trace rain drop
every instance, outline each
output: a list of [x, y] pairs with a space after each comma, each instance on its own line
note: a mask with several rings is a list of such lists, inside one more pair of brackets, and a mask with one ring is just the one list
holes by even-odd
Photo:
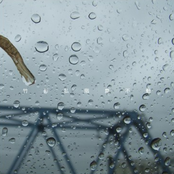
[[75, 55], [71, 55], [69, 58], [69, 62], [73, 65], [75, 65], [79, 62], [79, 58]]
[[113, 106], [114, 109], [119, 109], [120, 105], [119, 101], [118, 103], [117, 101]]
[[57, 61], [58, 59], [59, 58], [57, 53], [55, 53], [52, 58], [54, 61]]
[[174, 51], [171, 51], [170, 54], [170, 58], [173, 59], [174, 59]]
[[148, 100], [149, 98], [149, 93], [144, 93], [146, 94], [143, 94], [142, 98], [145, 100]]
[[36, 44], [35, 48], [37, 52], [42, 53], [43, 53], [49, 50], [49, 46], [47, 42], [43, 41], [38, 41]]
[[92, 12], [88, 15], [89, 19], [94, 20], [96, 18], [96, 14], [93, 12]]
[[59, 110], [63, 110], [64, 106], [65, 106], [63, 102], [59, 102], [57, 106], [57, 107]]
[[76, 52], [80, 51], [81, 49], [81, 44], [78, 42], [74, 42], [71, 46], [72, 50]]
[[141, 146], [138, 150], [138, 152], [142, 155], [144, 152], [144, 148], [142, 147]]
[[[62, 113], [58, 113], [57, 115], [57, 119], [60, 120], [63, 118], [63, 114]], [[59, 107], [59, 106], [58, 105], [58, 107]]]
[[41, 21], [41, 17], [37, 14], [33, 14], [31, 18], [31, 20], [35, 23], [39, 23]]
[[15, 138], [10, 138], [9, 141], [12, 145], [13, 144], [15, 143]]
[[170, 157], [166, 157], [164, 163], [165, 161], [165, 165], [168, 166], [170, 165], [171, 161]]
[[51, 137], [46, 140], [46, 141], [48, 145], [48, 146], [53, 147], [55, 146], [56, 142], [55, 138]]
[[20, 106], [20, 102], [17, 100], [15, 100], [13, 104], [14, 107], [17, 108]]
[[72, 20], [73, 19], [74, 20], [80, 18], [80, 16], [79, 12], [75, 11], [73, 12], [72, 12], [70, 16]]
[[90, 164], [90, 166], [91, 170], [95, 170], [97, 166], [97, 165], [96, 161], [92, 161]]
[[43, 72], [47, 70], [47, 66], [45, 64], [41, 64], [39, 67], [39, 70]]
[[162, 145], [161, 140], [160, 138], [156, 138], [152, 140], [151, 145], [152, 149], [157, 150], [155, 151], [159, 151], [161, 146]]
[[143, 103], [142, 105], [140, 105], [139, 109], [142, 113], [143, 112], [146, 110], [146, 107]]
[[66, 79], [66, 75], [64, 74], [60, 74], [58, 78], [62, 81], [64, 81]]
[[23, 120], [22, 123], [22, 124], [24, 127], [28, 126], [28, 121], [27, 120]]
[[15, 41], [18, 42], [21, 40], [21, 36], [19, 34], [15, 36]]
[[99, 155], [99, 159], [103, 159], [104, 157], [104, 153], [101, 152]]
[[131, 118], [128, 116], [127, 115], [124, 119], [124, 123], [126, 124], [130, 124], [131, 122]]
[[174, 14], [170, 14], [169, 17], [169, 18], [172, 22], [174, 19]]
[[2, 130], [2, 136], [6, 136], [8, 132], [8, 128], [6, 127], [5, 126]]

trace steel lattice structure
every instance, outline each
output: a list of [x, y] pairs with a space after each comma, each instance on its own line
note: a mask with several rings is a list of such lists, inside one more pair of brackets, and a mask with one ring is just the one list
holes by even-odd
[[[162, 170], [168, 172], [166, 173], [171, 173], [170, 169], [165, 164], [163, 157], [160, 152], [155, 150], [151, 147], [151, 143], [153, 139], [147, 128], [144, 123], [139, 117], [138, 113], [134, 111], [121, 111], [111, 110], [83, 109], [79, 109], [72, 113], [70, 112], [70, 108], [65, 108], [60, 111], [55, 108], [47, 108], [29, 107], [25, 106], [17, 108], [10, 106], [0, 106], [1, 115], [0, 116], [0, 120], [6, 119], [5, 123], [0, 122], [0, 126], [15, 127], [21, 124], [22, 120], [14, 117], [18, 116], [22, 116], [28, 114], [38, 112], [38, 117], [37, 121], [33, 123], [29, 122], [27, 127], [29, 127], [30, 131], [25, 141], [21, 146], [19, 151], [15, 159], [9, 169], [7, 173], [12, 174], [16, 172], [16, 170], [19, 171], [23, 160], [24, 160], [27, 155], [29, 150], [34, 142], [38, 134], [43, 132], [45, 128], [49, 126], [52, 130], [54, 136], [59, 143], [60, 150], [65, 153], [64, 158], [72, 174], [77, 174], [76, 167], [72, 164], [71, 160], [57, 131], [63, 127], [57, 126], [53, 127], [52, 122], [51, 115], [55, 115], [61, 112], [64, 117], [68, 119], [63, 126], [64, 128], [74, 130], [72, 129], [75, 125], [76, 130], [88, 130], [86, 131], [95, 130], [99, 130], [108, 129], [108, 134], [103, 142], [109, 143], [108, 140], [110, 136], [114, 136], [115, 140], [119, 143], [119, 147], [118, 152], [108, 159], [108, 165], [113, 162], [114, 166], [112, 168], [108, 167], [108, 174], [113, 174], [117, 166], [117, 161], [119, 157], [120, 153], [123, 153], [128, 163], [132, 173], [136, 173], [136, 169], [134, 165], [131, 165], [132, 161], [129, 156], [127, 148], [124, 144], [125, 141], [128, 136], [130, 127], [136, 127], [137, 130], [142, 138], [143, 138], [147, 145], [158, 160], [157, 162], [161, 166]], [[118, 119], [117, 123], [112, 127], [104, 124], [98, 123], [96, 121], [108, 119], [112, 117], [119, 117], [119, 115], [123, 115], [124, 118], [129, 117], [131, 121], [130, 124], [125, 124], [122, 118]], [[55, 152], [55, 149], [49, 146], [48, 146], [54, 159], [59, 159]], [[56, 165], [61, 174], [64, 174], [65, 172], [61, 170], [62, 169], [58, 161]], [[124, 128], [126, 130], [120, 133], [116, 131], [117, 126]], [[12, 117], [9, 118], [10, 122], [8, 123], [9, 114], [5, 113], [9, 111], [14, 112]], [[89, 126], [77, 126], [77, 122], [84, 123]], [[102, 145], [98, 152], [103, 152], [106, 150]], [[98, 156], [96, 158], [97, 165], [100, 160]], [[89, 120], [89, 115], [95, 115], [95, 117], [91, 117]], [[91, 170], [91, 174], [95, 173], [95, 170]], [[144, 133], [148, 133], [148, 136], [143, 136]], [[79, 115], [85, 115], [85, 117], [79, 117]], [[25, 108], [25, 112], [24, 112], [22, 108]], [[48, 123], [43, 123], [46, 121]]]

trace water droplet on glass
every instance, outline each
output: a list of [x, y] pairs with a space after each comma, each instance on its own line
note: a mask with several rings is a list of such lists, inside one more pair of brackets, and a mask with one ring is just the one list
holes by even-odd
[[164, 91], [165, 95], [166, 94], [170, 92], [170, 88], [165, 88]]
[[146, 110], [146, 107], [143, 103], [142, 105], [140, 105], [139, 109], [142, 113], [143, 112]]
[[73, 19], [74, 20], [79, 18], [80, 16], [79, 12], [75, 11], [73, 12], [72, 12], [70, 16], [72, 20]]
[[10, 138], [9, 141], [12, 145], [13, 144], [15, 143], [15, 138]]
[[22, 123], [22, 125], [26, 127], [27, 125], [28, 127], [28, 121], [27, 120], [23, 120]]
[[174, 59], [174, 51], [171, 51], [170, 54], [170, 58], [173, 59]]
[[43, 53], [49, 50], [49, 46], [47, 42], [43, 41], [38, 41], [36, 44], [35, 48], [37, 52], [38, 51], [39, 53]]
[[173, 136], [174, 136], [174, 129], [170, 131], [170, 135]]
[[79, 62], [79, 58], [75, 55], [71, 55], [69, 58], [69, 62], [73, 65], [75, 65]]
[[6, 127], [5, 126], [2, 130], [2, 136], [6, 136], [8, 132], [8, 128]]
[[103, 159], [104, 157], [104, 153], [101, 152], [99, 155], [99, 159]]
[[92, 105], [93, 104], [93, 100], [91, 98], [88, 102], [89, 105]]
[[60, 74], [58, 78], [62, 81], [64, 81], [66, 79], [66, 75], [64, 74]]
[[13, 104], [14, 107], [17, 108], [20, 106], [20, 102], [17, 100], [15, 100]]
[[113, 106], [114, 109], [119, 109], [120, 105], [119, 101], [118, 103], [117, 101]]
[[59, 58], [57, 53], [55, 53], [52, 58], [54, 61], [57, 61], [58, 59]]
[[128, 116], [127, 115], [124, 119], [124, 123], [126, 124], [130, 124], [131, 122], [131, 118]]
[[90, 164], [90, 166], [91, 170], [95, 170], [97, 166], [97, 165], [96, 161], [92, 161]]
[[92, 12], [88, 15], [89, 19], [94, 20], [96, 18], [96, 14], [93, 12]]
[[101, 25], [100, 25], [96, 28], [100, 31], [104, 30], [103, 29], [103, 26]]
[[129, 36], [125, 34], [122, 36], [123, 41], [124, 40], [125, 41], [129, 40]]
[[31, 20], [35, 23], [39, 23], [41, 21], [41, 17], [37, 14], [33, 14], [31, 18]]
[[59, 102], [57, 106], [57, 107], [59, 110], [63, 110], [64, 106], [65, 106], [63, 102]]
[[138, 152], [142, 155], [144, 152], [144, 148], [142, 147], [141, 146], [138, 150]]
[[70, 110], [71, 113], [75, 113], [76, 111], [76, 110], [73, 106]]
[[116, 129], [116, 132], [119, 133], [123, 130], [122, 129], [119, 125]]
[[148, 94], [150, 93], [147, 93], [143, 94], [142, 98], [145, 100], [148, 100], [150, 95]]
[[152, 149], [157, 150], [155, 151], [159, 151], [161, 146], [162, 145], [161, 140], [160, 138], [156, 138], [152, 140], [151, 145]]
[[62, 113], [58, 113], [57, 115], [57, 119], [60, 120], [63, 118], [63, 114]]
[[19, 34], [15, 36], [15, 41], [18, 42], [21, 40], [21, 36]]
[[43, 72], [47, 70], [47, 66], [45, 64], [41, 64], [39, 67], [39, 70]]
[[78, 42], [74, 42], [71, 46], [72, 50], [76, 52], [80, 51], [81, 49], [81, 44]]
[[165, 161], [165, 165], [168, 166], [170, 165], [171, 161], [170, 157], [166, 157], [164, 163]]
[[56, 142], [55, 138], [51, 137], [49, 139], [48, 137], [46, 141], [47, 143], [50, 147], [54, 147], [56, 143]]
[[169, 18], [172, 22], [174, 19], [174, 14], [170, 14], [169, 17]]

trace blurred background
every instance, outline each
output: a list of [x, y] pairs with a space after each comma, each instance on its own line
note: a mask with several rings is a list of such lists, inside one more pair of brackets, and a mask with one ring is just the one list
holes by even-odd
[[[13, 1], [7, 0], [0, 0], [0, 34], [9, 39], [21, 54], [25, 63], [36, 79], [36, 83], [30, 86], [26, 86], [12, 60], [4, 50], [0, 49], [0, 72], [1, 76], [0, 87], [0, 126], [1, 132], [0, 139], [0, 174], [17, 173], [21, 174], [28, 173], [111, 173], [174, 173], [173, 143], [174, 139], [174, 67], [174, 2], [170, 0], [163, 1], [151, 0], [147, 1], [121, 0], [78, 0], [74, 1], [70, 0], [17, 0]], [[129, 156], [121, 152], [128, 151]], [[124, 144], [124, 148], [119, 144]], [[19, 160], [18, 164], [14, 162]]]

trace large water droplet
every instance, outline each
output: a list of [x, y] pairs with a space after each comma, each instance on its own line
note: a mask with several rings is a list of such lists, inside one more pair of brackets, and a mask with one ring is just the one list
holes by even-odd
[[64, 74], [60, 74], [58, 78], [62, 81], [64, 81], [66, 79], [66, 75]]
[[8, 128], [6, 127], [5, 126], [2, 130], [2, 136], [6, 136], [8, 132]]
[[65, 106], [63, 102], [59, 102], [57, 106], [57, 107], [59, 110], [63, 110], [63, 109]]
[[148, 100], [150, 95], [148, 93], [144, 93], [146, 94], [143, 94], [142, 98], [145, 100]]
[[23, 120], [22, 123], [22, 125], [26, 127], [27, 125], [28, 127], [28, 121], [27, 120]]
[[143, 103], [142, 105], [140, 105], [139, 109], [142, 113], [143, 112], [146, 110], [146, 107]]
[[124, 123], [126, 124], [130, 124], [131, 122], [131, 118], [128, 116], [127, 115], [124, 119]]
[[80, 51], [81, 49], [81, 44], [78, 42], [74, 42], [71, 46], [72, 50], [76, 52]]
[[159, 151], [161, 146], [162, 145], [161, 140], [160, 138], [156, 138], [152, 140], [151, 145], [151, 146], [154, 150]]
[[21, 36], [19, 34], [15, 36], [15, 41], [18, 42], [21, 40]]
[[15, 100], [13, 104], [14, 107], [17, 108], [20, 106], [20, 102], [17, 100]]
[[113, 106], [114, 109], [119, 109], [120, 105], [119, 101], [118, 103], [117, 101]]
[[51, 137], [46, 140], [47, 144], [51, 147], [54, 147], [56, 145], [56, 141], [55, 138]]
[[9, 141], [12, 145], [13, 144], [15, 143], [15, 138], [10, 138]]
[[79, 58], [75, 55], [71, 55], [69, 58], [69, 62], [73, 65], [75, 65], [79, 62]]
[[33, 14], [31, 18], [31, 20], [35, 23], [39, 23], [41, 21], [41, 17], [37, 14]]
[[49, 50], [49, 46], [47, 42], [43, 41], [38, 41], [36, 44], [35, 48], [37, 52], [38, 51], [39, 53], [43, 53]]
[[75, 11], [73, 12], [72, 12], [70, 16], [72, 20], [73, 19], [74, 20], [79, 18], [80, 16], [79, 12]]
[[39, 67], [39, 70], [43, 72], [47, 70], [47, 66], [45, 64], [41, 64]]
[[93, 12], [92, 12], [88, 15], [89, 19], [94, 20], [96, 18], [96, 14]]
[[91, 170], [95, 170], [97, 166], [97, 165], [96, 161], [92, 161], [90, 164], [90, 166]]

